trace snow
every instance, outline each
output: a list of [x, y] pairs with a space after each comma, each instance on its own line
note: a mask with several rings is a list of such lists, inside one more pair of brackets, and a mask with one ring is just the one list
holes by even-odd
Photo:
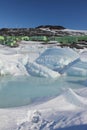
[[25, 66], [29, 60], [31, 62], [35, 60], [43, 50], [43, 48], [40, 49], [41, 52], [39, 52], [39, 46], [41, 47], [39, 44], [38, 46], [37, 44], [38, 48], [34, 48], [37, 46], [35, 45], [36, 44], [29, 46], [30, 42], [28, 45], [25, 45], [22, 43], [19, 48], [15, 49], [11, 49], [7, 47], [1, 48], [0, 55], [0, 75], [12, 75], [16, 76], [21, 75], [28, 75], [28, 76], [30, 75], [27, 71]]
[[[74, 89], [68, 88], [70, 89], [64, 89], [61, 94], [56, 96], [56, 97], [49, 99], [45, 101], [39, 102], [38, 101], [31, 105], [14, 108], [0, 108], [0, 130], [59, 130], [57, 129], [64, 130], [70, 130], [74, 129], [85, 130], [87, 129], [87, 88], [83, 86], [83, 88]], [[2, 47], [0, 49], [0, 75], [9, 75], [16, 76], [20, 75], [29, 76], [43, 77], [56, 80], [62, 76], [64, 76], [59, 72], [61, 71], [67, 75], [72, 76], [82, 76], [86, 77], [82, 84], [87, 87], [87, 52], [83, 50], [78, 51], [68, 48], [61, 48], [56, 46], [54, 47], [48, 45], [46, 46], [42, 45], [39, 43], [32, 42], [34, 43], [28, 42], [27, 41], [25, 46], [24, 40], [18, 48], [14, 48]]]
[[22, 64], [18, 61], [21, 57], [21, 55], [19, 54], [8, 55], [0, 54], [0, 75], [15, 75], [13, 76], [20, 75], [28, 75], [28, 72], [27, 74], [26, 70]]
[[72, 126], [81, 125], [87, 124], [87, 110], [86, 112], [87, 104], [87, 97], [84, 97], [80, 96], [75, 92], [71, 89], [66, 90], [64, 93], [59, 96], [55, 98], [45, 102], [39, 105], [29, 106], [19, 108], [1, 109], [0, 110], [0, 122], [2, 125], [0, 126], [0, 130], [11, 130], [9, 129], [16, 130], [52, 130], [50, 129], [54, 130], [60, 128], [64, 128]]
[[87, 30], [80, 30], [68, 29], [62, 29], [60, 30], [56, 29], [44, 28], [40, 28], [41, 30], [45, 31], [49, 32], [48, 31], [54, 34], [55, 36], [55, 33], [62, 32], [67, 32], [71, 35], [81, 35], [81, 33], [85, 35], [87, 35]]
[[65, 29], [62, 31], [74, 32], [82, 32], [87, 34], [87, 30], [79, 30], [69, 29]]
[[22, 123], [20, 121], [19, 125], [18, 130], [24, 130], [26, 127], [26, 130], [30, 129], [31, 130], [52, 130], [50, 129], [55, 130], [59, 128], [65, 128], [73, 125], [72, 124], [76, 125], [83, 124], [87, 123], [86, 116], [87, 116], [87, 112], [86, 112], [80, 108], [86, 108], [87, 106], [87, 98], [82, 97], [75, 93], [73, 90], [69, 89], [69, 90], [63, 94], [51, 100], [39, 105], [35, 106], [36, 110], [29, 110], [25, 119]]

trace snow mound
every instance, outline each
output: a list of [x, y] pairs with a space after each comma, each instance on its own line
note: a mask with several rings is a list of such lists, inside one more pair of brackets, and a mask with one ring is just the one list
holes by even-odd
[[26, 58], [26, 57], [19, 54], [9, 55], [0, 54], [0, 73], [1, 77], [3, 75], [11, 75], [15, 76], [22, 75], [29, 75], [26, 70], [24, 66], [24, 63], [21, 63], [19, 59], [22, 59], [23, 62], [24, 61], [25, 62], [23, 59], [27, 59]]
[[53, 121], [48, 121], [43, 119], [40, 111], [35, 110], [33, 111], [28, 111], [28, 117], [27, 115], [28, 119], [27, 117], [24, 122], [23, 122], [18, 126], [17, 130], [53, 130], [53, 129], [55, 122]]
[[[61, 95], [56, 98], [53, 99], [42, 104], [35, 106], [36, 110], [32, 109], [28, 111], [27, 116], [24, 120], [19, 122], [17, 130], [55, 130], [55, 128], [59, 127], [60, 124], [63, 124], [63, 116], [61, 119], [62, 121], [60, 122], [58, 122], [58, 120], [54, 120], [52, 117], [52, 114], [56, 115], [55, 114], [57, 113], [57, 119], [59, 118], [60, 119], [60, 117], [59, 117], [58, 118], [58, 114], [60, 116], [62, 114], [60, 114], [62, 110], [63, 111], [74, 110], [79, 110], [79, 108], [83, 108], [87, 107], [87, 98], [82, 97], [77, 94], [71, 89], [70, 88], [65, 92], [63, 92], [65, 93]], [[71, 121], [69, 120], [71, 119], [67, 120], [67, 117], [65, 122]], [[72, 122], [72, 117], [71, 120]], [[65, 123], [64, 125], [66, 125]]]
[[60, 70], [60, 68], [62, 68], [66, 65], [67, 65], [71, 62], [78, 58], [79, 57], [78, 53], [73, 50], [69, 48], [52, 48], [48, 49], [42, 53], [39, 57], [39, 58], [36, 59], [36, 62], [39, 64], [41, 64], [50, 68], [54, 70]]
[[80, 96], [73, 91], [72, 89], [68, 89], [68, 90], [64, 92], [64, 93], [57, 97], [53, 99], [42, 104], [37, 106], [36, 108], [39, 109], [43, 109], [41, 110], [45, 109], [45, 111], [48, 110], [53, 110], [53, 111], [57, 110], [58, 111], [59, 110], [60, 111], [64, 110], [62, 111], [75, 110], [79, 108], [82, 108], [87, 107], [87, 98], [85, 98], [81, 96]]
[[28, 62], [25, 66], [28, 73], [33, 76], [46, 77], [56, 78], [60, 76], [60, 74], [59, 73], [52, 70], [42, 65], [36, 64], [38, 63], [28, 61]]
[[80, 107], [87, 107], [87, 98], [82, 97], [77, 94], [71, 89], [69, 87], [68, 91], [65, 92], [64, 96], [69, 103], [70, 101], [70, 103]]

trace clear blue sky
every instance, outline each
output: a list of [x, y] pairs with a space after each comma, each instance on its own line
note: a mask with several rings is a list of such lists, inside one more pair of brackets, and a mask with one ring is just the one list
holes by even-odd
[[80, 29], [85, 30], [83, 29], [87, 30], [87, 0], [0, 0], [0, 28], [11, 27], [35, 27], [41, 25], [49, 25], [47, 24], [54, 25], [61, 25], [67, 28], [76, 29]]

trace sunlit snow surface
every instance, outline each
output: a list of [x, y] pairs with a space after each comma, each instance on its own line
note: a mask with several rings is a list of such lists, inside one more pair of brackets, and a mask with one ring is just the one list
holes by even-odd
[[10, 48], [1, 46], [0, 49], [0, 106], [0, 130], [59, 130], [57, 129], [64, 130], [86, 130], [87, 128], [87, 72], [87, 49], [81, 50], [72, 49], [66, 48], [62, 48], [52, 45], [43, 45], [37, 42], [25, 42], [27, 43], [22, 42], [18, 48]]

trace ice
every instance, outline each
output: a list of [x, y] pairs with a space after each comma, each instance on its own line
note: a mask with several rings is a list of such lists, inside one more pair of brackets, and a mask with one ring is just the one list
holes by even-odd
[[73, 50], [69, 48], [51, 48], [49, 49], [48, 49], [40, 55], [40, 57], [36, 59], [36, 62], [39, 64], [41, 64], [50, 68], [53, 70], [59, 70], [64, 67], [64, 66], [69, 64], [71, 62], [78, 58], [78, 54]]
[[66, 70], [67, 75], [72, 76], [83, 76], [87, 77], [87, 62], [83, 62], [79, 60], [79, 62], [78, 62], [70, 67], [71, 68], [68, 68], [67, 72]]
[[61, 74], [65, 72], [67, 75], [72, 76], [85, 76], [86, 78], [87, 74], [87, 51], [83, 50], [84, 51], [80, 52], [80, 54], [79, 58], [78, 58], [72, 62], [70, 63], [58, 72], [62, 73]]
[[52, 70], [42, 65], [40, 65], [34, 62], [28, 62], [25, 67], [26, 67], [27, 72], [29, 72], [29, 74], [33, 76], [45, 77], [49, 78], [47, 77], [56, 78], [60, 76], [60, 74], [59, 73]]
[[87, 51], [83, 51], [80, 55], [80, 60], [83, 62], [87, 62]]
[[67, 71], [67, 75], [72, 76], [79, 76], [84, 77], [82, 76], [87, 77], [87, 70], [82, 68], [73, 67], [71, 68]]

